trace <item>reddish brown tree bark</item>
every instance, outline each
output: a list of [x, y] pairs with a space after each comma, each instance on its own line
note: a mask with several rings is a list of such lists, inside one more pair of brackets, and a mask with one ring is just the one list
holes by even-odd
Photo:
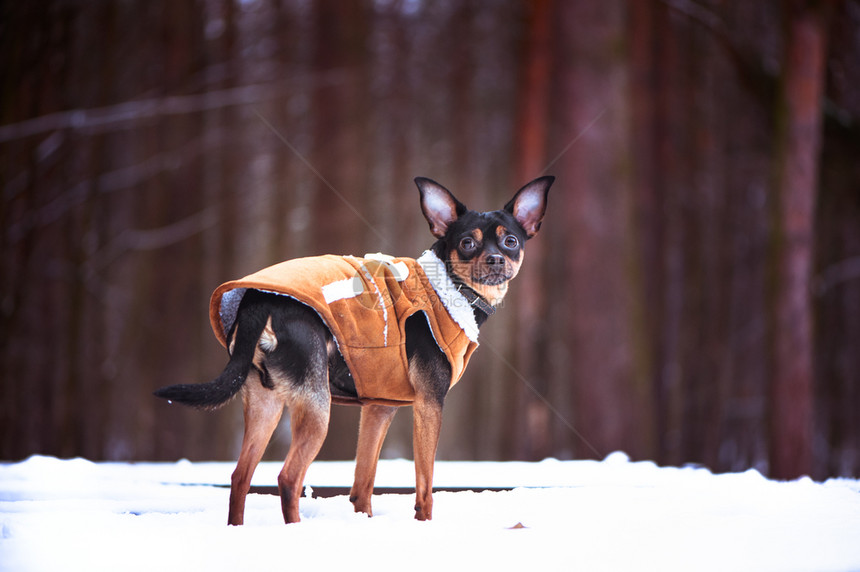
[[[368, 218], [371, 214], [366, 201], [367, 149], [367, 122], [362, 120], [368, 112], [366, 93], [367, 29], [368, 9], [359, 3], [348, 3], [325, 0], [313, 3], [311, 13], [314, 37], [312, 64], [314, 87], [311, 105], [313, 140], [310, 162], [314, 170], [312, 182], [311, 215], [312, 219], [310, 252], [304, 254], [340, 253], [349, 250], [360, 253], [371, 250], [369, 236], [378, 250], [382, 248]], [[332, 410], [329, 433], [345, 435], [355, 431], [358, 421], [358, 409], [338, 407]], [[354, 443], [350, 440], [328, 439], [320, 455], [338, 458], [348, 458], [354, 454]]]
[[774, 208], [772, 258], [772, 361], [770, 442], [770, 474], [777, 478], [794, 478], [811, 472], [813, 459], [813, 415], [814, 411], [812, 313], [810, 286], [813, 257], [814, 217], [818, 177], [822, 116], [822, 97], [825, 75], [827, 36], [827, 19], [819, 4], [802, 1], [786, 1], [787, 14], [780, 106], [778, 110], [775, 162]]
[[[518, 331], [514, 360], [517, 370], [514, 374], [524, 376], [510, 397], [514, 402], [514, 409], [524, 420], [519, 424], [511, 424], [511, 430], [516, 430], [510, 439], [516, 443], [514, 454], [519, 458], [542, 458], [550, 454], [551, 446], [550, 424], [552, 415], [546, 400], [549, 399], [546, 364], [546, 301], [542, 291], [542, 273], [544, 265], [545, 240], [537, 239], [526, 246], [528, 262], [518, 276], [516, 292]], [[552, 63], [550, 42], [553, 4], [552, 0], [537, 0], [528, 4], [527, 35], [521, 63], [521, 87], [518, 104], [518, 114], [514, 137], [517, 155], [512, 190], [545, 173]]]
[[574, 427], [579, 434], [568, 442], [580, 456], [604, 456], [614, 450], [624, 450], [637, 458], [650, 454], [653, 435], [650, 408], [642, 404], [650, 402], [651, 388], [646, 376], [637, 368], [633, 328], [635, 292], [631, 280], [635, 240], [630, 229], [632, 202], [625, 97], [629, 79], [623, 52], [617, 50], [627, 15], [625, 2], [608, 2], [600, 4], [560, 3], [556, 26], [559, 96], [559, 149], [571, 148], [559, 161], [557, 174], [564, 183], [565, 194], [561, 200], [565, 221], [560, 244], [549, 244], [552, 265], [565, 267], [553, 299], [565, 301], [553, 309], [566, 318], [560, 334], [568, 346], [570, 370], [562, 373], [555, 383], [570, 385]]

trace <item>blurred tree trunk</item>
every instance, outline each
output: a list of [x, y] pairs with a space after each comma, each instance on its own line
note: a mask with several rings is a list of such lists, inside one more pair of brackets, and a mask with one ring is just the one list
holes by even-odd
[[[200, 292], [201, 303], [195, 306], [202, 314], [206, 323], [207, 298], [219, 283], [242, 276], [248, 269], [238, 251], [239, 239], [251, 224], [241, 213], [240, 201], [244, 188], [242, 173], [250, 158], [245, 143], [246, 124], [239, 108], [231, 106], [214, 110], [208, 118], [211, 122], [207, 136], [218, 141], [213, 153], [205, 162], [205, 172], [202, 179], [205, 203], [218, 211], [218, 224], [204, 239], [203, 247], [207, 254], [203, 274], [207, 282]], [[203, 418], [198, 411], [183, 411], [186, 447], [208, 458], [231, 458], [237, 456], [238, 443], [236, 436], [242, 426], [241, 408], [235, 406], [218, 413], [214, 418]], [[211, 66], [221, 68], [221, 79], [214, 82], [214, 89], [232, 89], [243, 85], [243, 59], [240, 41], [239, 4], [237, 0], [212, 0], [223, 27], [222, 32], [210, 48]], [[217, 343], [213, 343], [210, 328], [204, 325], [205, 342], [210, 351], [201, 353], [210, 367], [204, 369], [209, 375], [198, 381], [207, 381], [218, 375], [226, 360], [226, 353]]]
[[835, 475], [857, 476], [860, 472], [860, 383], [860, 354], [857, 343], [860, 338], [860, 195], [858, 188], [860, 177], [860, 123], [844, 119], [860, 116], [860, 67], [850, 62], [860, 56], [860, 44], [856, 41], [860, 18], [857, 2], [842, 2], [832, 17], [827, 96], [829, 111], [825, 117], [819, 197], [816, 216], [816, 250], [817, 274], [815, 284], [816, 397], [818, 408], [816, 412], [815, 451], [816, 480]]
[[[63, 386], [67, 373], [64, 368], [68, 347], [64, 337], [68, 330], [61, 301], [65, 286], [60, 268], [67, 268], [62, 255], [54, 252], [51, 246], [62, 241], [62, 231], [43, 223], [47, 204], [61, 210], [66, 205], [63, 180], [68, 174], [64, 135], [58, 134], [54, 138], [25, 142], [2, 152], [4, 184], [2, 228], [3, 235], [2, 320], [0, 324], [0, 348], [3, 352], [1, 376], [4, 382], [0, 434], [5, 449], [12, 458], [28, 455], [34, 449], [43, 449], [57, 455], [65, 440], [57, 433], [68, 419], [64, 413], [64, 395], [57, 395], [54, 390]], [[41, 7], [30, 4], [16, 8], [20, 25], [4, 25], [2, 48], [12, 61], [4, 71], [1, 113], [5, 121], [55, 112], [68, 105], [69, 92], [56, 86], [68, 86], [67, 73], [58, 73], [52, 79], [46, 51], [71, 51], [75, 41], [74, 9], [61, 11], [53, 25], [41, 17]], [[44, 267], [46, 259], [52, 261], [53, 272]]]
[[[506, 430], [509, 434], [506, 440], [514, 445], [508, 454], [521, 459], [541, 459], [551, 454], [551, 427], [553, 420], [548, 404], [549, 397], [548, 352], [549, 334], [546, 321], [547, 301], [542, 288], [545, 250], [544, 237], [526, 244], [527, 262], [518, 275], [516, 287], [516, 334], [514, 342], [514, 377], [524, 377], [511, 386], [515, 389], [509, 395], [510, 418], [517, 421], [507, 425]], [[520, 68], [519, 97], [514, 137], [516, 158], [511, 189], [516, 189], [544, 173], [548, 161], [546, 148], [549, 135], [549, 115], [552, 63], [551, 42], [553, 7], [553, 0], [526, 1], [527, 16]], [[549, 199], [554, 205], [558, 199], [556, 190]]]
[[[367, 9], [362, 3], [321, 0], [312, 5], [314, 50], [311, 70], [316, 89], [312, 92], [313, 142], [311, 163], [315, 171], [311, 209], [312, 220], [310, 254], [339, 254], [353, 252], [362, 255], [372, 243], [381, 248], [369, 222], [371, 218], [365, 196], [367, 177], [369, 138], [366, 131], [368, 106], [365, 89], [367, 62]], [[358, 407], [333, 407], [329, 430], [331, 435], [352, 435], [356, 430], [358, 419]], [[354, 454], [355, 439], [335, 439], [326, 439], [321, 454], [330, 458], [351, 458]]]
[[[268, 132], [268, 148], [273, 158], [270, 219], [273, 235], [267, 246], [267, 260], [277, 261], [298, 256], [293, 250], [293, 234], [290, 215], [291, 207], [298, 207], [299, 192], [286, 183], [296, 178], [293, 174], [292, 166], [301, 164], [295, 161], [292, 153], [278, 137]], [[267, 36], [274, 36], [277, 40], [277, 49], [274, 60], [283, 69], [288, 70], [298, 67], [292, 62], [300, 55], [301, 27], [297, 18], [281, 0], [271, 0], [273, 15], [265, 31]], [[270, 117], [273, 125], [283, 131], [291, 128], [290, 137], [295, 139], [290, 120], [288, 100], [275, 99], [266, 108], [266, 115]]]
[[666, 392], [661, 383], [664, 362], [661, 358], [661, 330], [665, 299], [662, 294], [664, 285], [661, 258], [664, 226], [662, 214], [663, 186], [659, 176], [657, 139], [659, 119], [656, 114], [660, 63], [658, 49], [664, 34], [659, 26], [664, 22], [658, 16], [658, 11], [664, 10], [653, 1], [630, 2], [628, 16], [630, 81], [629, 102], [631, 118], [630, 140], [634, 214], [631, 225], [635, 234], [638, 264], [634, 268], [638, 271], [635, 277], [640, 293], [635, 309], [636, 355], [644, 374], [651, 379], [654, 389], [653, 402], [656, 457], [662, 459], [667, 454], [665, 405], [662, 399]]
[[794, 478], [812, 471], [814, 394], [812, 306], [810, 294], [816, 196], [821, 142], [822, 106], [828, 32], [827, 5], [803, 0], [787, 0], [783, 3], [786, 19], [782, 80], [780, 88], [774, 161], [772, 272], [772, 350], [770, 475], [776, 478]]
[[367, 8], [360, 3], [322, 0], [313, 3], [314, 41], [313, 77], [316, 87], [312, 97], [313, 131], [314, 142], [311, 162], [317, 173], [311, 213], [315, 221], [314, 238], [311, 248], [317, 253], [341, 253], [352, 237], [365, 237], [354, 248], [360, 248], [376, 238], [367, 224], [367, 213], [362, 212], [367, 170], [368, 144], [366, 114], [368, 108], [364, 89], [368, 50], [365, 42], [367, 35]]
[[631, 269], [635, 259], [635, 239], [631, 230], [632, 200], [627, 131], [628, 109], [624, 99], [629, 82], [624, 51], [616, 48], [623, 43], [627, 15], [625, 2], [607, 2], [599, 4], [561, 3], [556, 21], [557, 61], [565, 64], [559, 68], [560, 139], [556, 141], [560, 150], [576, 142], [558, 168], [570, 195], [564, 204], [566, 225], [561, 245], [549, 245], [558, 250], [547, 259], [566, 263], [566, 275], [558, 286], [557, 300], [565, 300], [565, 304], [555, 309], [566, 317], [566, 332], [561, 335], [570, 348], [569, 369], [556, 383], [572, 380], [573, 423], [584, 438], [574, 445], [581, 456], [604, 455], [619, 448], [637, 457], [649, 454], [653, 437], [650, 382], [636, 362], [634, 335], [636, 293], [631, 284]]
[[[108, 241], [109, 204], [99, 195], [103, 192], [100, 182], [102, 174], [112, 169], [116, 150], [112, 134], [98, 134], [87, 139], [82, 156], [87, 181], [86, 198], [77, 213], [71, 217], [66, 244], [70, 266], [74, 269], [69, 278], [68, 302], [69, 308], [69, 385], [66, 420], [61, 433], [66, 440], [63, 455], [81, 455], [91, 458], [104, 457], [104, 447], [98, 427], [103, 427], [108, 417], [108, 383], [105, 364], [108, 358], [104, 342], [106, 335], [103, 321], [98, 318], [104, 307], [102, 302], [108, 294], [97, 254]], [[85, 43], [81, 50], [81, 61], [92, 80], [69, 87], [84, 91], [76, 94], [79, 102], [94, 101], [101, 105], [110, 103], [116, 96], [118, 84], [118, 70], [115, 61], [106, 54], [94, 55], [90, 50], [95, 43], [91, 38], [82, 39]], [[91, 25], [98, 29], [103, 40], [112, 44], [118, 41], [118, 10], [114, 5], [94, 6]], [[87, 424], [81, 418], [83, 411], [90, 411]]]

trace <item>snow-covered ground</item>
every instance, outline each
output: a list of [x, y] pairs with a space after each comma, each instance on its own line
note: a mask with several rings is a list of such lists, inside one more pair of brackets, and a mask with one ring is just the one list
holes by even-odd
[[[463, 570], [702, 571], [811, 571], [860, 570], [860, 480], [773, 482], [754, 471], [717, 475], [703, 469], [659, 467], [649, 462], [634, 462], [617, 452], [601, 462], [548, 460], [540, 463], [437, 462], [435, 486], [521, 487], [503, 492], [436, 492], [433, 522], [413, 521], [413, 495], [374, 496], [374, 518], [354, 514], [346, 496], [301, 499], [301, 524], [283, 525], [277, 496], [249, 495], [244, 527], [226, 527], [228, 489], [202, 485], [229, 483], [232, 463], [121, 464], [34, 457], [20, 463], [0, 465], [0, 570], [18, 571], [123, 570], [312, 570], [433, 570], [439, 572]], [[351, 484], [352, 462], [317, 462], [312, 466], [305, 483], [317, 487]], [[411, 461], [380, 461], [377, 483], [380, 487], [411, 486], [414, 478]], [[262, 463], [253, 484], [274, 485], [279, 463]]]

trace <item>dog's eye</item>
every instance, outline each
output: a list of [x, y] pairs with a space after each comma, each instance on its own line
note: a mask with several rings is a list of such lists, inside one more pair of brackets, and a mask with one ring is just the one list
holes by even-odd
[[476, 242], [473, 238], [469, 237], [464, 237], [460, 242], [460, 248], [465, 252], [470, 252], [475, 250], [477, 246]]
[[517, 237], [513, 235], [507, 235], [504, 239], [504, 246], [509, 249], [516, 249], [519, 245], [519, 241]]

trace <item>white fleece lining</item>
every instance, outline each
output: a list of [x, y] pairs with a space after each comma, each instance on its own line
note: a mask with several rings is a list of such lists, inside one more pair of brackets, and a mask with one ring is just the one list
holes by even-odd
[[355, 283], [356, 277], [351, 277], [344, 279], [322, 286], [322, 292], [325, 302], [329, 305], [336, 301], [354, 298], [361, 292], [357, 291]]
[[[249, 288], [236, 288], [224, 292], [221, 299], [219, 313], [225, 337], [227, 337], [237, 318], [239, 307], [244, 296]], [[276, 295], [285, 295], [281, 293], [262, 289], [258, 289], [258, 291]]]
[[224, 293], [221, 299], [219, 311], [221, 321], [225, 336], [227, 337], [237, 317], [239, 306], [243, 297], [247, 290], [246, 288], [235, 288]]
[[433, 287], [450, 316], [463, 330], [471, 341], [478, 343], [479, 328], [475, 320], [473, 307], [455, 285], [449, 276], [445, 264], [431, 251], [427, 249], [417, 260], [423, 269]]

